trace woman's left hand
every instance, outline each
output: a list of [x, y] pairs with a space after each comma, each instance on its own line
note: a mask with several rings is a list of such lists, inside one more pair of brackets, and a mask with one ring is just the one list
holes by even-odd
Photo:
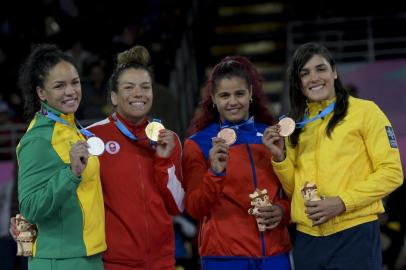
[[266, 226], [266, 229], [273, 229], [278, 226], [280, 222], [281, 222], [283, 217], [283, 213], [281, 207], [277, 205], [271, 205], [273, 206], [262, 207], [258, 208], [259, 212], [260, 213], [256, 215], [257, 222]]
[[345, 206], [342, 200], [338, 197], [325, 197], [321, 200], [313, 201], [305, 201], [305, 208], [306, 206], [305, 212], [308, 216], [308, 218], [312, 220], [313, 226], [317, 226], [322, 224], [326, 222], [332, 218], [344, 212], [345, 210]]
[[175, 143], [176, 137], [174, 132], [170, 130], [166, 129], [163, 129], [159, 131], [159, 132], [156, 150], [156, 154], [160, 157], [166, 158], [170, 156], [175, 146]]

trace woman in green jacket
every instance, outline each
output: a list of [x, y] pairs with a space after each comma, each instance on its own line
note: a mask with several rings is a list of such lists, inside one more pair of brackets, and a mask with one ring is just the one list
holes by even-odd
[[73, 60], [53, 45], [41, 44], [34, 49], [22, 67], [19, 79], [19, 85], [23, 92], [25, 103], [25, 112], [31, 121], [27, 131], [17, 147], [18, 169], [18, 183], [20, 210], [23, 216], [31, 223], [37, 225], [38, 235], [33, 247], [33, 256], [29, 260], [29, 269], [76, 269], [103, 269], [100, 253], [106, 250], [104, 222], [104, 212], [102, 191], [100, 181], [98, 158], [89, 154], [83, 130], [77, 128], [74, 115], [81, 101], [81, 86], [79, 76]]

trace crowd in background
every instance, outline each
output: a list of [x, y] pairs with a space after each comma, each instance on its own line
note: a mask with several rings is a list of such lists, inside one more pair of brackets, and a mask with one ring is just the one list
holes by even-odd
[[[96, 2], [64, 0], [25, 1], [23, 8], [18, 1], [5, 1], [0, 9], [0, 73], [3, 77], [0, 93], [0, 125], [25, 122], [21, 95], [16, 84], [18, 71], [23, 58], [34, 44], [47, 41], [57, 44], [77, 61], [82, 83], [83, 98], [77, 114], [78, 119], [96, 120], [104, 118], [110, 114], [112, 107], [108, 102], [109, 98], [106, 85], [113, 66], [113, 55], [137, 44], [147, 47], [156, 66], [154, 67], [156, 84], [164, 101], [172, 100], [175, 105], [176, 101], [167, 89], [169, 82], [169, 72], [174, 64], [174, 55], [185, 27], [189, 9], [191, 4], [186, 1], [149, 1], [145, 0], [137, 1], [137, 8], [133, 8], [128, 1], [100, 1]], [[405, 189], [402, 187], [386, 200], [387, 213], [382, 218], [382, 230], [388, 244], [384, 253], [384, 262], [391, 265], [397, 258], [404, 242], [405, 232], [405, 215], [399, 206], [404, 204]], [[196, 269], [198, 262], [196, 231], [196, 225], [187, 215], [174, 219], [176, 252], [177, 261], [187, 269]], [[12, 160], [12, 156], [0, 153], [0, 160]], [[17, 205], [14, 200], [11, 214], [17, 213]], [[7, 143], [1, 136], [0, 147]], [[7, 131], [0, 130], [0, 135], [7, 135]], [[167, 126], [175, 126], [174, 121]], [[31, 27], [26, 27], [28, 21]], [[171, 119], [176, 122], [176, 116]], [[8, 244], [12, 244], [8, 238]]]

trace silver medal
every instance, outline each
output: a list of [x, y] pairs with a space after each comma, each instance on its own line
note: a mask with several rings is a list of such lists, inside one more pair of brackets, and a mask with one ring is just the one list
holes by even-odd
[[92, 136], [94, 137], [90, 137], [87, 141], [89, 148], [88, 147], [89, 154], [95, 156], [99, 156], [103, 153], [105, 149], [105, 145], [103, 141], [100, 138], [96, 137]]

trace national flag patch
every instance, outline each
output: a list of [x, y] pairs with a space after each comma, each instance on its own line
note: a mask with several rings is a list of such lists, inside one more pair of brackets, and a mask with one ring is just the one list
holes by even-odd
[[385, 126], [385, 127], [387, 134], [390, 145], [393, 148], [398, 148], [397, 143], [393, 129], [391, 126]]

